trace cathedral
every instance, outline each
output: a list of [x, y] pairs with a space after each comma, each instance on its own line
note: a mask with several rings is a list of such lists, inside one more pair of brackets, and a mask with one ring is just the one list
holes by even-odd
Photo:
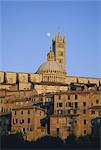
[[86, 77], [72, 76], [68, 76], [68, 72], [66, 72], [66, 38], [64, 35], [63, 39], [59, 31], [56, 37], [52, 39], [52, 45], [47, 55], [47, 61], [43, 62], [38, 68], [35, 73], [17, 72], [5, 72], [1, 71], [0, 74], [0, 125], [1, 125], [0, 129], [0, 133], [13, 134], [18, 132], [22, 132], [24, 140], [32, 141], [48, 135], [48, 136], [59, 137], [63, 140], [67, 138], [72, 134], [78, 137], [87, 135], [92, 133], [93, 129], [93, 123], [96, 121], [101, 122], [101, 78]]
[[96, 78], [90, 77], [92, 78], [86, 77], [72, 76], [68, 76], [68, 74], [66, 71], [66, 38], [64, 35], [63, 39], [59, 31], [55, 39], [53, 37], [52, 40], [52, 45], [47, 55], [47, 61], [40, 65], [36, 72], [35, 73], [17, 72], [0, 72], [0, 89], [14, 90], [29, 90], [36, 89], [38, 93], [50, 92], [63, 90], [67, 90], [67, 85], [73, 82], [76, 83], [96, 83], [98, 86], [101, 82], [101, 78]]

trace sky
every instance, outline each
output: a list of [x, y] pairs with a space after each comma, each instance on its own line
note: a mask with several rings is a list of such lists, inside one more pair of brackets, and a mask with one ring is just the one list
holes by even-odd
[[[31, 1], [25, 0], [27, 1], [21, 0], [10, 1], [1, 0], [0, 3], [0, 71], [23, 72], [32, 72], [32, 73], [36, 72], [38, 68], [43, 62], [47, 60], [47, 54], [50, 49], [52, 38], [56, 36], [58, 32], [61, 32], [62, 37], [66, 35], [67, 42], [66, 49], [67, 71], [67, 75], [72, 76], [96, 77], [101, 77], [101, 1], [73, 1], [75, 0], [69, 1]], [[48, 36], [47, 33], [51, 33]]]

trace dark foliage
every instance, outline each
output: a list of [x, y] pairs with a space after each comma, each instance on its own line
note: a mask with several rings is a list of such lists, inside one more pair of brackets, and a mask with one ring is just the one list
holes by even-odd
[[46, 136], [34, 142], [35, 141], [30, 142], [26, 141], [23, 140], [23, 137], [21, 133], [16, 133], [18, 134], [8, 135], [2, 135], [1, 138], [1, 149], [31, 149], [51, 149], [49, 148], [54, 149], [68, 149], [66, 148], [70, 149], [73, 148], [73, 149], [77, 148], [75, 149], [98, 149], [100, 150], [100, 135], [98, 134], [99, 135], [94, 134], [85, 136], [80, 136], [82, 137], [77, 138], [73, 135], [71, 135], [64, 141], [63, 141], [58, 137], [54, 137]]

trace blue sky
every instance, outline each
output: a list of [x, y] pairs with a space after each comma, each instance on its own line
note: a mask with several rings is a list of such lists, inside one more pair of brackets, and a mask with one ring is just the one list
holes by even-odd
[[[41, 1], [36, 2], [34, 1], [21, 1], [1, 1], [0, 4], [0, 46], [0, 71], [24, 72], [35, 72], [38, 68], [47, 58], [47, 53], [50, 49], [52, 36], [56, 36], [59, 30], [62, 35], [66, 34], [67, 40], [67, 52], [66, 56], [67, 60], [67, 74], [72, 76], [76, 76], [101, 77], [101, 32], [100, 28], [101, 24], [101, 1], [85, 1], [81, 2], [79, 1], [71, 1], [56, 2], [58, 1], [53, 2]], [[50, 31], [51, 35], [49, 38], [47, 35]]]

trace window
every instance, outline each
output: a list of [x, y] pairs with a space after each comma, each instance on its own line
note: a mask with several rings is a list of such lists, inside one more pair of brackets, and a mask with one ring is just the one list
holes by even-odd
[[57, 110], [57, 114], [59, 114], [59, 110]]
[[62, 107], [62, 103], [59, 103], [59, 107]]
[[60, 58], [59, 63], [62, 63], [64, 61], [61, 59]]
[[3, 112], [3, 108], [2, 106], [1, 112]]
[[76, 94], [75, 96], [75, 100], [77, 100], [78, 96]]
[[71, 125], [72, 123], [70, 120], [69, 124]]
[[68, 95], [68, 100], [70, 100], [70, 95]]
[[14, 114], [16, 115], [16, 110]]
[[71, 107], [71, 103], [69, 101], [69, 107]]
[[59, 101], [61, 99], [61, 95], [59, 95]]
[[28, 123], [30, 123], [30, 118], [28, 118]]
[[74, 110], [74, 114], [78, 113], [76, 112], [78, 111]]
[[13, 120], [13, 125], [14, 123], [14, 118]]
[[21, 114], [23, 114], [23, 111], [21, 111]]
[[25, 131], [25, 128], [23, 128], [23, 131]]
[[86, 124], [86, 120], [84, 120], [84, 124]]
[[30, 110], [28, 110], [28, 114], [30, 114]]
[[78, 102], [75, 102], [75, 108], [78, 108]]
[[86, 134], [86, 130], [84, 130], [84, 134]]
[[57, 106], [58, 108], [58, 104], [57, 102]]
[[77, 123], [77, 120], [75, 120], [75, 123]]
[[63, 56], [63, 52], [60, 52], [60, 56]]
[[30, 128], [30, 131], [32, 131], [32, 128]]
[[93, 110], [91, 110], [91, 114], [95, 114], [95, 111]]
[[68, 110], [68, 114], [70, 114], [70, 110]]
[[60, 110], [60, 114], [64, 113], [63, 112], [63, 110]]
[[83, 106], [86, 106], [86, 102], [83, 102]]
[[86, 114], [86, 110], [83, 110], [83, 114]]
[[23, 118], [21, 121], [21, 124], [25, 123], [24, 122]]
[[99, 102], [99, 100], [96, 100], [96, 104], [100, 103]]
[[18, 119], [16, 119], [16, 123], [18, 123]]
[[59, 136], [59, 128], [57, 128], [57, 136]]

